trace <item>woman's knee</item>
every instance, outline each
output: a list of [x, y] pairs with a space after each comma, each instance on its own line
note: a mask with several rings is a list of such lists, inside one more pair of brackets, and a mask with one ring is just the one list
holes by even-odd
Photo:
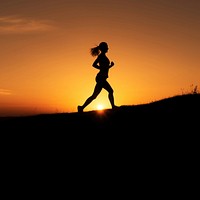
[[114, 92], [113, 89], [111, 89], [108, 91], [110, 95], [113, 95]]
[[95, 98], [96, 100], [97, 96], [96, 94], [92, 94], [94, 95], [90, 96], [90, 99], [94, 100]]

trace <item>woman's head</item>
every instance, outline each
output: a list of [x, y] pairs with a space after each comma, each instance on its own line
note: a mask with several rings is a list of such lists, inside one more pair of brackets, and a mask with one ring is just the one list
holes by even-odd
[[108, 44], [105, 42], [101, 42], [99, 45], [99, 49], [104, 52], [106, 51], [107, 53], [108, 48]]
[[91, 48], [91, 52], [90, 50], [92, 56], [98, 56], [100, 53], [100, 51], [106, 53], [108, 50], [108, 44], [105, 42], [101, 42], [98, 46]]

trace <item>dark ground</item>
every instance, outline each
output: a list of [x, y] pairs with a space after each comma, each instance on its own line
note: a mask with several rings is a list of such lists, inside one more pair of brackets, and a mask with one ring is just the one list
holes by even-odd
[[[199, 134], [200, 94], [193, 94], [191, 95], [182, 95], [147, 104], [132, 106], [131, 105], [123, 106], [116, 110], [107, 109], [101, 114], [95, 111], [76, 113], [45, 114], [23, 117], [12, 117], [0, 118], [1, 135], [1, 167], [3, 186], [7, 185], [20, 186], [20, 182], [23, 182], [23, 193], [31, 189], [35, 189], [29, 193], [29, 195], [35, 192], [36, 188], [41, 188], [44, 193], [44, 187], [56, 188], [56, 185], [62, 188], [67, 184], [67, 188], [74, 191], [74, 195], [80, 192], [80, 188], [88, 187], [96, 194], [100, 192], [94, 189], [105, 187], [112, 193], [111, 187], [115, 187], [122, 192], [124, 186], [129, 192], [139, 188], [140, 197], [148, 193], [147, 197], [164, 196], [175, 197], [174, 193], [180, 197], [181, 194], [193, 195], [188, 191], [197, 189], [199, 169]], [[121, 198], [126, 197], [121, 192]], [[15, 190], [16, 197], [19, 190]], [[119, 194], [116, 190], [114, 194]], [[133, 183], [136, 187], [132, 187]], [[79, 188], [78, 192], [75, 188]]]
[[181, 95], [142, 105], [124, 105], [115, 110], [108, 109], [101, 113], [97, 111], [92, 111], [81, 113], [69, 113], [47, 114], [19, 117], [4, 117], [0, 118], [0, 124], [2, 128], [2, 133], [8, 133], [13, 134], [14, 132], [19, 133], [27, 133], [43, 134], [48, 132], [60, 134], [64, 133], [68, 135], [75, 134], [85, 134], [89, 133], [98, 134], [119, 134], [120, 132], [124, 134], [129, 134], [144, 133], [144, 131], [161, 133], [168, 132], [179, 132], [185, 130], [193, 132], [199, 128], [200, 98], [200, 94], [191, 94], [187, 95]]
[[136, 142], [148, 145], [153, 144], [160, 145], [169, 143], [169, 145], [177, 142], [180, 144], [187, 142], [198, 142], [197, 138], [199, 134], [200, 120], [199, 121], [200, 107], [200, 94], [189, 94], [185, 95], [175, 96], [158, 101], [146, 104], [133, 106], [134, 105], [121, 106], [115, 110], [108, 109], [101, 113], [97, 111], [92, 111], [81, 113], [68, 113], [48, 114], [20, 117], [6, 117], [0, 118], [1, 133], [1, 137], [10, 138], [11, 140], [22, 141], [27, 140], [30, 142], [36, 141], [36, 142], [45, 140], [58, 145], [54, 142], [63, 143], [70, 141], [74, 141], [82, 143], [92, 141], [92, 145], [96, 142], [110, 142], [115, 144], [120, 143], [123, 147], [125, 143], [131, 143], [132, 144]]

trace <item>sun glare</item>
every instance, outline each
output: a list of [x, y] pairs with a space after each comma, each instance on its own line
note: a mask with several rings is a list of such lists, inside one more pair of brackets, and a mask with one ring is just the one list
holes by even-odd
[[103, 105], [99, 104], [97, 106], [97, 110], [103, 110], [104, 109]]

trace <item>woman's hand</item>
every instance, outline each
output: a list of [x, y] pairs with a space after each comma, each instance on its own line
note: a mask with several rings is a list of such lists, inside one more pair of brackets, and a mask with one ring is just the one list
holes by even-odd
[[114, 66], [114, 62], [112, 61], [110, 65], [110, 67]]

